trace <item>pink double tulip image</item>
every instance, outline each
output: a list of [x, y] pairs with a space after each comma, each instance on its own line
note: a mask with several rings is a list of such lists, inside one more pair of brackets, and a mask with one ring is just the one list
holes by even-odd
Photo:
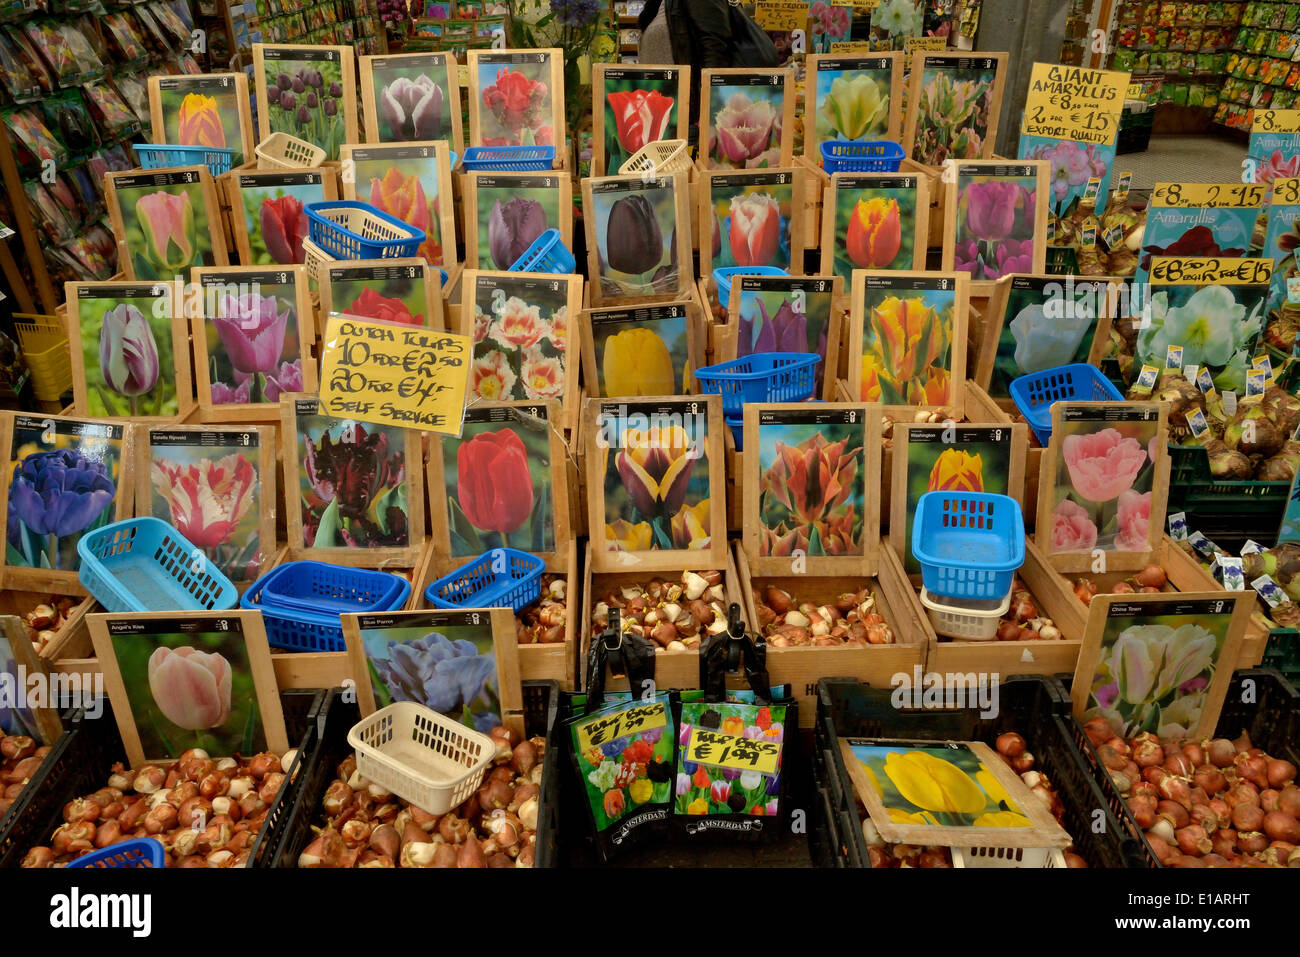
[[1057, 552], [1090, 552], [1096, 548], [1123, 551], [1145, 551], [1149, 540], [1151, 492], [1158, 446], [1154, 437], [1146, 445], [1114, 428], [1106, 428], [1095, 432], [1067, 435], [1061, 443], [1061, 456], [1067, 475], [1058, 478], [1057, 494], [1062, 496], [1052, 512], [1052, 551]]
[[150, 691], [159, 709], [167, 720], [183, 729], [197, 731], [221, 726], [230, 717], [232, 672], [228, 661], [220, 653], [206, 653], [189, 646], [174, 649], [159, 647], [150, 657], [147, 668]]

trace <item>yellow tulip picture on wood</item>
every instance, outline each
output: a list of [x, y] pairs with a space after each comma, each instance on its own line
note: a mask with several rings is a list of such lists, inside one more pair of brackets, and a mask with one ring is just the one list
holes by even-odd
[[862, 349], [861, 401], [879, 401], [886, 405], [912, 405], [941, 406], [948, 401], [955, 294], [955, 289], [898, 290], [882, 287], [867, 287]]
[[633, 320], [620, 317], [606, 319], [596, 316], [591, 317], [593, 343], [601, 395], [610, 397], [684, 394], [691, 384], [689, 353], [689, 324], [684, 309], [681, 315], [649, 320]]

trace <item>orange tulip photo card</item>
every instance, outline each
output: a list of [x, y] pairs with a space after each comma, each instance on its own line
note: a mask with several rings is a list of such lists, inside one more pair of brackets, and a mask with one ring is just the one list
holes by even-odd
[[834, 174], [824, 196], [821, 254], [823, 263], [832, 265], [827, 271], [841, 277], [847, 286], [855, 269], [924, 270], [926, 266], [927, 242], [929, 223], [929, 186], [926, 177], [893, 173], [841, 173]]
[[200, 75], [152, 76], [147, 80], [153, 144], [164, 144], [202, 146], [233, 149], [232, 169], [254, 159], [254, 136], [247, 76], [242, 73], [217, 73]]
[[282, 756], [289, 746], [270, 652], [260, 612], [245, 610], [179, 611], [88, 615], [89, 630], [130, 767], [140, 768], [145, 762], [166, 764], [193, 747], [206, 751], [214, 760], [239, 754], [248, 757], [267, 751]]
[[733, 277], [727, 315], [738, 317], [738, 321], [715, 327], [714, 333], [721, 362], [763, 352], [789, 352], [818, 353], [823, 359], [816, 367], [813, 395], [830, 401], [834, 396], [842, 330], [846, 317], [847, 300], [843, 295], [843, 281], [837, 276], [754, 276], [741, 275]]
[[463, 179], [465, 258], [466, 268], [509, 270], [543, 232], [551, 228], [559, 229], [562, 243], [572, 252], [574, 230], [572, 178], [565, 174], [543, 171], [520, 172], [468, 172]]
[[770, 266], [801, 274], [803, 270], [803, 257], [791, 239], [803, 235], [803, 172], [795, 166], [757, 171], [706, 172], [700, 200], [701, 255], [700, 276], [709, 276], [714, 268], [741, 266]]
[[698, 391], [693, 371], [705, 364], [705, 331], [701, 308], [695, 298], [677, 302], [637, 307], [621, 306], [586, 310], [581, 324], [582, 354], [585, 387], [588, 395], [600, 397], [693, 394]]
[[691, 67], [686, 66], [597, 63], [592, 66], [593, 104], [593, 156], [590, 176], [617, 175], [621, 166], [647, 144], [658, 141], [688, 138], [691, 88]]
[[226, 426], [198, 425], [153, 426], [141, 432], [137, 446], [135, 515], [156, 517], [172, 525], [234, 583], [251, 582], [269, 569], [276, 551], [276, 427], [269, 425]]
[[561, 429], [559, 404], [554, 400], [473, 403], [465, 411], [461, 436], [433, 436], [428, 463], [428, 488], [441, 491], [443, 500], [431, 499], [432, 538], [439, 573], [452, 570], [493, 547], [511, 547], [534, 554], [545, 561], [548, 571], [566, 572], [571, 530], [567, 476], [567, 451]]

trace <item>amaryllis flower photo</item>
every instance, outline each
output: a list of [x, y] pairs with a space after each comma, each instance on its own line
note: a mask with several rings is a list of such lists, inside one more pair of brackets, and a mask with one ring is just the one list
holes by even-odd
[[[221, 399], [239, 398], [246, 383], [248, 388], [247, 403], [277, 401], [281, 388], [279, 380], [288, 370], [281, 370], [286, 363], [300, 362], [296, 310], [291, 299], [277, 295], [272, 289], [263, 285], [264, 292], [247, 291], [239, 295], [226, 294], [219, 297], [209, 323], [216, 335], [209, 334], [209, 379], [214, 387], [213, 404], [222, 404]], [[297, 385], [302, 386], [300, 364], [296, 374]], [[293, 297], [292, 289], [285, 289], [288, 297]], [[215, 392], [217, 383], [226, 388]]]
[[361, 637], [377, 708], [404, 701], [421, 704], [483, 733], [500, 724], [502, 718], [491, 624], [450, 624], [432, 632], [422, 625], [404, 625], [400, 612], [391, 627], [362, 630]]
[[1071, 215], [1083, 194], [1090, 179], [1105, 180], [1109, 175], [1110, 165], [1114, 160], [1113, 146], [1086, 145], [1067, 140], [1054, 140], [1036, 137], [1021, 136], [1020, 159], [1047, 160], [1051, 163], [1049, 206], [1051, 214], [1058, 219]]
[[1181, 345], [1184, 363], [1208, 366], [1217, 389], [1244, 390], [1248, 365], [1257, 353], [1268, 289], [1248, 286], [1186, 286], [1163, 286], [1150, 297], [1137, 340], [1136, 359], [1143, 363], [1164, 363], [1169, 345]]
[[710, 129], [709, 160], [711, 166], [740, 169], [779, 165], [783, 87], [715, 86], [709, 90]]
[[550, 64], [546, 62], [505, 66], [487, 63], [479, 63], [477, 83], [470, 87], [480, 91], [481, 100], [479, 108], [480, 138], [484, 146], [521, 145], [553, 145], [555, 141], [552, 93], [549, 88]]
[[948, 395], [955, 295], [951, 290], [931, 289], [903, 298], [891, 294], [889, 289], [867, 289], [869, 319], [863, 333], [861, 374], [861, 401], [879, 401], [887, 405], [943, 405]]
[[[860, 552], [865, 493], [862, 460], [862, 425], [760, 425], [760, 556], [792, 555], [797, 548], [810, 557], [854, 554]], [[773, 450], [769, 459], [769, 441]]]
[[442, 461], [453, 556], [476, 556], [493, 547], [507, 546], [535, 552], [548, 552], [554, 550], [553, 497], [550, 468], [550, 433], [547, 421], [510, 410], [507, 420], [470, 409], [460, 439], [443, 439]]
[[300, 470], [299, 497], [305, 546], [321, 548], [340, 547], [403, 547], [409, 544], [407, 489], [406, 430], [360, 423], [317, 415], [298, 417]]
[[1141, 255], [1136, 276], [1137, 281], [1147, 281], [1153, 257], [1211, 257], [1233, 258], [1246, 256], [1257, 241], [1254, 237], [1259, 211], [1256, 207], [1193, 210], [1152, 205], [1148, 207], [1146, 225], [1141, 234]]
[[567, 386], [567, 314], [569, 287], [567, 283], [547, 284], [484, 278], [477, 289], [474, 358], [471, 370], [470, 392], [487, 400], [561, 398]]
[[450, 126], [450, 112], [444, 109], [446, 95], [443, 87], [427, 74], [421, 73], [413, 77], [399, 76], [378, 89], [380, 142], [423, 141], [447, 138], [446, 128]]
[[873, 49], [903, 49], [903, 41], [909, 37], [920, 37], [923, 32], [925, 7], [923, 0], [885, 0], [871, 11], [871, 35], [873, 39]]
[[[120, 446], [119, 441], [113, 449], [104, 443], [94, 455], [75, 448], [57, 448], [26, 452], [14, 464], [9, 486], [6, 543], [7, 563], [19, 567], [69, 570], [78, 567], [76, 543], [81, 534], [99, 527], [111, 520], [117, 489]], [[15, 435], [15, 449], [39, 448], [42, 443], [35, 432], [30, 442], [19, 444], [19, 435]]]
[[979, 175], [958, 180], [958, 221], [953, 268], [970, 274], [973, 280], [992, 280], [1011, 273], [1033, 272], [1034, 232], [1038, 201], [1035, 177], [999, 177]]
[[709, 513], [700, 506], [710, 498], [706, 443], [707, 421], [703, 416], [678, 424], [655, 423], [647, 428], [612, 415], [600, 417], [606, 523], [605, 549], [638, 550], [709, 547]]

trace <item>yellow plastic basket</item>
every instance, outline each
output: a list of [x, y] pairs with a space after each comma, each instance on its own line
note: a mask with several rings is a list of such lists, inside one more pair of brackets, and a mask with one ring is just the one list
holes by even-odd
[[34, 395], [40, 402], [57, 402], [73, 385], [68, 337], [61, 324], [51, 317], [34, 318], [34, 322], [15, 322], [20, 347], [31, 373]]
[[324, 149], [283, 132], [275, 132], [256, 145], [255, 150], [259, 170], [298, 169], [319, 167], [325, 160], [327, 155]]
[[647, 173], [651, 177], [667, 176], [688, 169], [691, 164], [686, 140], [676, 139], [658, 141], [646, 144], [619, 167], [620, 175]]

